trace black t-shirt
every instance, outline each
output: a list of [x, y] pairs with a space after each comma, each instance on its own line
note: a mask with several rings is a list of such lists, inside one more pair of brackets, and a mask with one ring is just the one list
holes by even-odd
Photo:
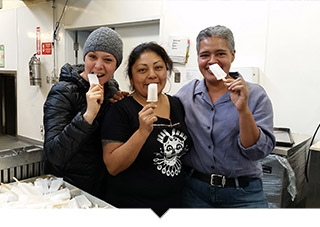
[[[183, 183], [181, 156], [188, 152], [192, 145], [191, 138], [184, 122], [184, 110], [182, 105], [178, 99], [174, 97], [168, 96], [170, 104], [170, 119], [159, 118], [154, 124], [154, 128], [139, 153], [136, 159], [129, 168], [115, 176], [109, 176], [107, 194], [107, 201], [117, 207], [129, 208], [142, 207], [155, 209], [167, 209], [171, 207], [179, 207], [180, 193]], [[138, 113], [143, 107], [130, 96], [112, 105], [103, 122], [102, 129], [102, 139], [115, 141], [126, 142], [139, 127]]]

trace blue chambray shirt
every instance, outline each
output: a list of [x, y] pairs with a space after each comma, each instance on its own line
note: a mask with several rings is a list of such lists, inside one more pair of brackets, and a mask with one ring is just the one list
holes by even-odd
[[[207, 90], [204, 79], [200, 80], [194, 79], [182, 87], [175, 96], [179, 98], [183, 105], [185, 110], [185, 121], [194, 143], [194, 147], [184, 158], [184, 164], [197, 170], [203, 173], [209, 174], [213, 173], [225, 175], [227, 177], [237, 177], [241, 176], [254, 177], [262, 177], [262, 168], [259, 161], [271, 153], [275, 146], [275, 138], [273, 134], [273, 111], [271, 102], [263, 88], [257, 84], [246, 82], [249, 88], [249, 95], [248, 104], [257, 125], [260, 131], [260, 136], [256, 144], [248, 148], [244, 148], [240, 142], [239, 121], [238, 112], [231, 100], [229, 90], [213, 104], [210, 99]], [[229, 73], [233, 77], [242, 76], [237, 73]]]

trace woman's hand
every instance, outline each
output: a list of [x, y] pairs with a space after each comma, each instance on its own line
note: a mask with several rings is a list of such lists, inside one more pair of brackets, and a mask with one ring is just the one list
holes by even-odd
[[249, 89], [244, 80], [240, 77], [234, 80], [232, 79], [228, 79], [224, 82], [230, 92], [230, 97], [233, 103], [237, 109], [239, 114], [240, 141], [243, 147], [247, 148], [251, 146], [257, 142], [260, 136], [260, 132], [257, 126], [253, 116], [250, 110], [248, 105]]
[[238, 79], [227, 79], [225, 82], [225, 84], [230, 93], [230, 97], [233, 103], [239, 112], [242, 111], [247, 110], [248, 106], [248, 101], [249, 91], [248, 87], [245, 82], [241, 77], [236, 78]]
[[123, 91], [118, 91], [118, 92], [114, 94], [112, 98], [109, 98], [109, 101], [112, 103], [114, 103], [121, 100], [125, 97], [129, 95], [129, 92]]
[[149, 135], [153, 129], [153, 123], [157, 121], [157, 118], [155, 114], [154, 115], [154, 110], [157, 106], [156, 104], [152, 103], [150, 103], [143, 107], [143, 108], [139, 113], [139, 130], [147, 135]]
[[86, 112], [84, 113], [83, 118], [90, 124], [92, 124], [99, 111], [102, 104], [104, 100], [104, 93], [103, 86], [99, 84], [92, 84], [86, 94], [87, 106]]

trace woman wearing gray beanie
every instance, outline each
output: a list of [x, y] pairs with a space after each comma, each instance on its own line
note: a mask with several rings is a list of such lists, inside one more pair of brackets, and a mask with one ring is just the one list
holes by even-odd
[[[109, 108], [110, 104], [109, 98], [113, 97], [116, 92], [121, 98], [124, 93], [118, 91], [118, 83], [112, 77], [115, 71], [122, 62], [123, 43], [118, 33], [107, 27], [102, 27], [95, 30], [90, 34], [85, 43], [83, 53], [84, 64], [80, 65], [75, 65], [65, 64], [61, 70], [59, 82], [52, 87], [47, 97], [44, 107], [44, 122], [45, 132], [44, 147], [46, 159], [45, 166], [46, 173], [61, 177], [66, 181], [83, 190], [91, 194], [101, 198], [106, 183], [104, 179], [106, 175], [106, 169], [102, 159], [102, 146], [100, 136], [100, 127], [103, 116]], [[88, 74], [96, 74], [99, 81], [98, 84], [89, 84]]]

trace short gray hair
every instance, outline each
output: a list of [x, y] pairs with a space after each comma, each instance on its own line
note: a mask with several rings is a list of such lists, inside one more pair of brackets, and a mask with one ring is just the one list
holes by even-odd
[[231, 53], [234, 52], [235, 48], [234, 36], [233, 35], [232, 31], [228, 28], [224, 26], [219, 25], [212, 27], [208, 27], [199, 32], [199, 33], [196, 40], [196, 47], [197, 53], [199, 56], [200, 42], [206, 38], [213, 37], [211, 36], [216, 36], [218, 37], [226, 40]]

